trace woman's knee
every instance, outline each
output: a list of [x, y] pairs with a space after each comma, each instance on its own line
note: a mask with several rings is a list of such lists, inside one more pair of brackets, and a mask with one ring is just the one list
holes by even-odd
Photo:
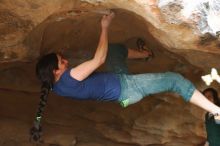
[[181, 75], [182, 74], [171, 72], [170, 75], [172, 76], [173, 84], [174, 82], [172, 90], [175, 92], [176, 92], [182, 96], [185, 101], [189, 101], [189, 100], [191, 97], [195, 89], [195, 87], [192, 82]]

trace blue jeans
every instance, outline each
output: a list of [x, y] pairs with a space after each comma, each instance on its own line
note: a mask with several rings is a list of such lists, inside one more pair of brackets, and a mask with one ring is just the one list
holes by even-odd
[[[125, 70], [122, 68], [119, 70], [114, 71], [114, 69], [118, 69], [118, 67], [114, 67], [111, 71], [118, 73], [119, 79], [120, 77], [121, 89], [121, 94], [119, 98], [119, 101], [122, 106], [125, 107], [131, 104], [133, 104], [141, 100], [142, 98], [151, 94], [159, 93], [164, 92], [173, 92], [177, 93], [182, 96], [185, 101], [189, 101], [192, 96], [193, 92], [195, 91], [195, 87], [190, 81], [186, 79], [182, 76], [180, 74], [171, 72], [159, 73], [149, 73], [134, 75], [130, 75], [126, 74], [128, 73], [127, 69]], [[110, 55], [114, 56], [117, 52], [117, 48], [118, 48], [122, 49], [117, 53], [123, 52], [127, 52], [125, 51], [120, 51], [123, 49], [127, 49], [123, 46], [119, 46], [115, 45], [118, 47], [111, 46], [110, 45], [109, 50], [116, 49], [115, 51], [110, 51], [109, 55]], [[120, 59], [118, 59], [119, 63], [126, 61], [124, 60], [120, 61]], [[110, 59], [114, 60], [114, 57]], [[112, 54], [110, 53], [115, 52]], [[127, 66], [123, 67], [126, 68]], [[111, 63], [108, 64], [111, 65]], [[116, 65], [118, 64], [113, 64]]]
[[119, 74], [121, 85], [121, 94], [119, 100], [120, 104], [124, 107], [129, 106], [127, 105], [133, 104], [141, 100], [142, 98], [151, 94], [159, 93], [164, 92], [173, 92], [177, 93], [182, 96], [185, 101], [189, 101], [195, 89], [194, 85], [188, 80], [182, 77], [180, 74], [171, 72], [168, 72], [164, 73], [149, 73], [134, 75]]

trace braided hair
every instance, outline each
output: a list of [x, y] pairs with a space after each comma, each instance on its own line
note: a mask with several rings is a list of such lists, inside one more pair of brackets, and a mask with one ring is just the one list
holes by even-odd
[[56, 53], [51, 53], [46, 55], [41, 58], [40, 59], [36, 65], [36, 74], [39, 80], [40, 80], [42, 84], [41, 89], [41, 93], [40, 100], [34, 123], [34, 128], [32, 128], [31, 133], [32, 137], [36, 142], [40, 137], [40, 136], [38, 132], [41, 131], [40, 123], [42, 118], [42, 116], [45, 106], [47, 102], [47, 98], [50, 91], [53, 87], [53, 82], [54, 84], [55, 78], [53, 72], [54, 70], [58, 69], [58, 59]]

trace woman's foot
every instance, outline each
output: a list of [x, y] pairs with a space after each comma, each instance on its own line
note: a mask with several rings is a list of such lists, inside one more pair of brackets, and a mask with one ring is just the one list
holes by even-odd
[[152, 50], [146, 47], [145, 41], [141, 38], [138, 38], [136, 42], [137, 47], [139, 51], [145, 51], [149, 52], [148, 55], [149, 53], [148, 57], [145, 58], [146, 62], [147, 61], [151, 60], [154, 56], [154, 54]]

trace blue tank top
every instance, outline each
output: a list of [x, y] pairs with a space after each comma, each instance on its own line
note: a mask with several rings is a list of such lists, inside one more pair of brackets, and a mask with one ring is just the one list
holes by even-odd
[[67, 69], [62, 75], [58, 81], [54, 84], [53, 91], [57, 94], [61, 96], [71, 97], [71, 98], [84, 100], [85, 99], [89, 99], [107, 101], [117, 101], [120, 95], [121, 89], [120, 81], [119, 77], [115, 74], [111, 73], [94, 73], [82, 81], [79, 81], [71, 77], [70, 73], [71, 69]]

